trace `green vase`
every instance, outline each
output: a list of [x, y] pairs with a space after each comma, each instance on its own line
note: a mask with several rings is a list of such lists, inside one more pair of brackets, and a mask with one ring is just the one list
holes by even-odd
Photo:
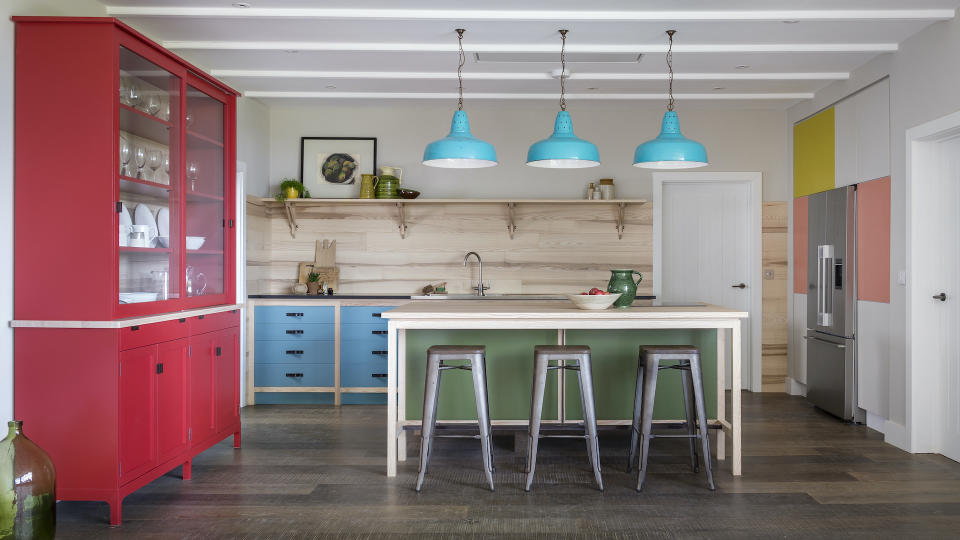
[[22, 422], [18, 421], [8, 422], [9, 433], [0, 443], [0, 540], [15, 539], [25, 539], [40, 540], [53, 539], [55, 535], [55, 472], [53, 462], [43, 450], [24, 435], [22, 431]]
[[[625, 308], [631, 306], [636, 297], [637, 288], [642, 279], [642, 274], [631, 269], [612, 269], [607, 291], [611, 293], [622, 293], [613, 306], [619, 308]], [[639, 277], [635, 283], [633, 280], [634, 273]]]

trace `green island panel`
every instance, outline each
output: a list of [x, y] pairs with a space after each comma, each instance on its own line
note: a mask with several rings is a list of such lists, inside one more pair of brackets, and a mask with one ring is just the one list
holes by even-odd
[[[534, 345], [557, 344], [557, 330], [407, 330], [406, 401], [406, 419], [418, 420], [422, 417], [426, 351], [432, 345], [459, 345], [484, 344], [487, 348], [487, 375], [491, 417], [495, 420], [528, 420], [532, 379], [532, 358]], [[716, 411], [716, 330], [684, 329], [680, 330], [567, 330], [566, 337], [567, 344], [588, 345], [592, 350], [596, 407], [599, 420], [624, 420], [632, 417], [638, 348], [640, 344], [692, 344], [701, 350], [707, 417], [714, 418]], [[438, 414], [439, 420], [477, 420], [471, 376], [467, 371], [449, 370], [442, 374]], [[684, 417], [679, 372], [664, 369], [659, 375], [655, 412], [655, 419], [679, 419]], [[570, 420], [581, 419], [579, 390], [575, 371], [566, 373], [566, 417]], [[548, 375], [544, 399], [543, 420], [557, 420], [557, 373], [552, 370]]]
[[[528, 420], [532, 382], [532, 367], [533, 349], [536, 345], [557, 344], [557, 330], [406, 330], [406, 418], [410, 420], [422, 420], [426, 357], [427, 348], [434, 345], [486, 345], [486, 355], [488, 394], [491, 418], [497, 420]], [[438, 420], [477, 420], [471, 372], [458, 370], [442, 371], [438, 408]], [[544, 400], [543, 420], [554, 420], [558, 419], [558, 407], [548, 405], [558, 403], [558, 386], [556, 372], [548, 374]]]

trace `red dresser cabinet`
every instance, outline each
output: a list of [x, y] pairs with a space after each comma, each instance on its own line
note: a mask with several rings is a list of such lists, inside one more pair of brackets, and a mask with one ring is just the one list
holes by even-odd
[[110, 505], [110, 524], [120, 524], [123, 497], [182, 464], [184, 480], [190, 479], [192, 457], [233, 434], [235, 448], [240, 444], [239, 392], [240, 314], [235, 303], [235, 113], [237, 93], [113, 18], [16, 17], [14, 298], [15, 416], [24, 421], [28, 435], [51, 455], [57, 470], [58, 500], [106, 500]]

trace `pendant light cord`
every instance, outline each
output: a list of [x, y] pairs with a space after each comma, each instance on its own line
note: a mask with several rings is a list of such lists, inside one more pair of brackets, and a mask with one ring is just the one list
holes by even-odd
[[561, 55], [561, 65], [562, 67], [560, 77], [561, 94], [560, 97], [560, 107], [562, 111], [566, 111], [565, 90], [565, 80], [566, 76], [565, 57], [565, 43], [568, 30], [562, 29], [558, 31], [561, 35], [562, 40]]
[[459, 92], [458, 105], [458, 110], [463, 110], [463, 94], [462, 71], [466, 61], [466, 56], [462, 45], [463, 35], [466, 29], [455, 29], [458, 35], [459, 51], [459, 63], [457, 72]]
[[674, 74], [672, 62], [672, 57], [673, 37], [677, 30], [668, 30], [667, 33], [669, 37], [669, 45], [666, 57], [666, 61], [669, 73], [669, 88], [668, 93], [669, 97], [668, 106], [668, 111], [674, 111], [675, 100], [673, 94], [673, 88]]

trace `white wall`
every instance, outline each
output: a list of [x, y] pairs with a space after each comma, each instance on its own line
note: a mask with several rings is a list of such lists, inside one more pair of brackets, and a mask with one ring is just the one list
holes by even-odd
[[875, 59], [854, 72], [850, 80], [834, 84], [817, 93], [816, 99], [793, 107], [789, 112], [788, 137], [792, 134], [793, 123], [886, 75], [890, 76], [891, 137], [891, 245], [890, 316], [889, 328], [890, 350], [888, 409], [888, 429], [902, 430], [906, 415], [906, 287], [897, 283], [897, 274], [906, 268], [906, 169], [906, 130], [910, 128], [960, 110], [960, 65], [956, 60], [960, 55], [960, 18], [933, 24], [900, 45], [899, 51]]
[[[401, 101], [386, 103], [363, 101], [318, 102], [270, 101], [270, 189], [274, 192], [281, 177], [299, 177], [300, 136], [373, 136], [378, 138], [378, 164], [403, 167], [403, 186], [419, 189], [427, 198], [582, 198], [587, 182], [606, 177], [615, 178], [618, 198], [649, 198], [651, 191], [651, 171], [632, 167], [634, 147], [658, 134], [665, 103], [655, 102], [571, 102], [568, 107], [577, 135], [598, 145], [603, 166], [591, 169], [567, 170], [538, 169], [524, 165], [529, 144], [550, 136], [558, 106], [552, 102], [527, 102], [486, 101], [466, 103], [474, 135], [495, 145], [500, 164], [491, 169], [457, 170], [429, 168], [420, 164], [424, 145], [447, 134], [456, 102]], [[764, 175], [764, 201], [789, 201], [785, 136], [786, 116], [785, 111], [701, 109], [681, 103], [678, 110], [684, 134], [705, 144], [712, 164], [706, 171], [762, 171]]]
[[14, 15], [46, 15], [105, 16], [105, 7], [93, 0], [5, 0], [0, 3], [0, 422], [5, 423], [13, 418], [13, 333], [6, 322], [13, 318], [13, 168], [14, 46], [14, 24], [8, 19]]
[[246, 163], [245, 179], [246, 187], [246, 193], [255, 196], [269, 196], [268, 182], [269, 174], [269, 123], [270, 119], [268, 107], [257, 99], [240, 97], [237, 101], [237, 160]]

